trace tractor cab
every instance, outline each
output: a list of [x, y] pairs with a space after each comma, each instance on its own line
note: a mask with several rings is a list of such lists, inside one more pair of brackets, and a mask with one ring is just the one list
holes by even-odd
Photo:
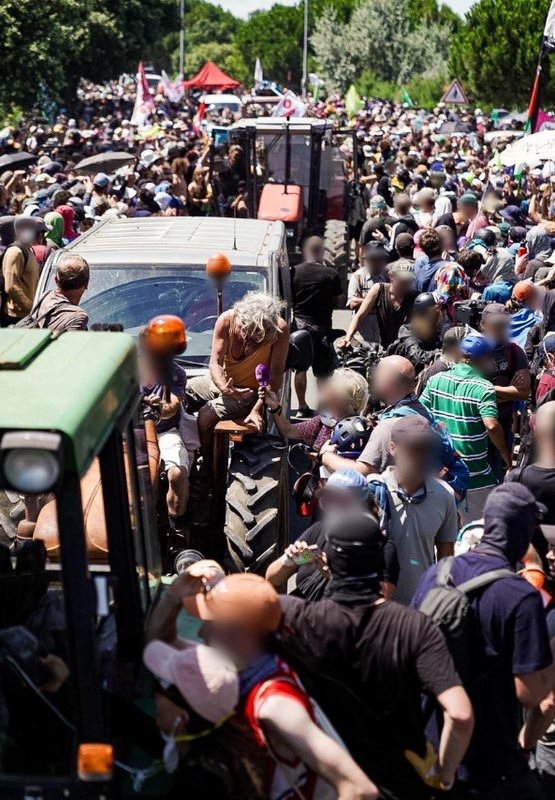
[[[3, 799], [82, 797], [107, 797], [115, 752], [130, 743], [138, 666], [141, 662], [145, 618], [159, 591], [161, 571], [135, 348], [132, 339], [124, 334], [78, 332], [56, 336], [45, 330], [0, 330], [0, 665], [0, 795]], [[11, 512], [20, 503], [25, 511], [14, 542], [6, 534]], [[92, 541], [88, 529], [104, 531], [102, 541]], [[121, 719], [128, 721], [127, 733], [120, 728]]]
[[249, 216], [256, 219], [282, 221], [286, 227], [290, 260], [295, 261], [304, 235], [319, 233], [325, 236], [328, 259], [346, 279], [348, 263], [346, 213], [347, 165], [352, 163], [355, 175], [357, 150], [354, 131], [339, 131], [329, 121], [311, 118], [243, 118], [232, 127], [231, 140], [243, 148], [246, 171], [247, 197]]

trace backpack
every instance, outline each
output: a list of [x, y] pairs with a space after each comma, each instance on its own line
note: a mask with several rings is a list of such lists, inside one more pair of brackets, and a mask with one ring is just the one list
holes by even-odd
[[456, 667], [464, 683], [469, 673], [471, 650], [469, 623], [470, 601], [468, 595], [505, 577], [514, 577], [515, 573], [509, 569], [504, 568], [488, 571], [455, 587], [450, 574], [455, 557], [450, 557], [440, 561], [438, 566], [435, 585], [424, 597], [418, 609], [436, 623], [445, 637]]
[[[467, 493], [469, 477], [469, 471], [460, 456], [456, 451], [451, 437], [446, 427], [438, 423], [430, 413], [425, 416], [431, 427], [439, 437], [441, 442], [441, 464], [448, 470], [443, 479], [454, 491], [459, 500], [464, 500]], [[418, 410], [406, 405], [401, 405], [382, 413], [379, 419], [401, 418], [410, 415], [418, 414]]]
[[17, 322], [13, 327], [27, 329], [44, 329], [48, 328], [51, 316], [64, 305], [71, 306], [68, 300], [64, 298], [60, 298], [58, 302], [41, 315], [40, 311], [40, 307], [44, 299], [52, 292], [47, 292], [42, 296], [34, 306], [29, 314]]

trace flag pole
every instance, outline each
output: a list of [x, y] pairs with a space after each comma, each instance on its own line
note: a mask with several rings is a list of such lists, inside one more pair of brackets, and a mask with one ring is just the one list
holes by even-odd
[[306, 101], [307, 93], [308, 62], [308, 32], [309, 10], [309, 0], [304, 0], [304, 22], [303, 45], [303, 64], [302, 69], [301, 96], [304, 101]]
[[183, 76], [184, 74], [184, 24], [185, 4], [185, 0], [180, 0], [180, 22], [179, 45], [179, 74]]

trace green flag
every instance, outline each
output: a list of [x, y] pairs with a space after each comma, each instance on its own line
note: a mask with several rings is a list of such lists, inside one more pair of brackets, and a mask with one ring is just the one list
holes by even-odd
[[401, 103], [405, 104], [409, 108], [413, 108], [414, 104], [406, 88], [402, 86], [400, 94]]
[[359, 111], [363, 108], [363, 103], [353, 83], [351, 84], [345, 96], [345, 105], [349, 118], [356, 116]]

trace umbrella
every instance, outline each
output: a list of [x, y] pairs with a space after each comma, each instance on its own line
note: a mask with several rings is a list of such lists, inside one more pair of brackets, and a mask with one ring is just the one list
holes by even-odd
[[469, 123], [457, 121], [447, 121], [441, 125], [441, 127], [435, 132], [444, 135], [451, 135], [455, 133], [459, 133], [466, 134], [471, 133], [473, 129]]
[[103, 172], [109, 174], [135, 160], [136, 155], [125, 152], [112, 152], [110, 151], [91, 156], [79, 162], [75, 167], [75, 172], [80, 173], [92, 173]]
[[538, 166], [542, 162], [548, 160], [555, 160], [555, 130], [545, 130], [534, 134], [526, 136], [509, 145], [500, 155], [501, 164], [508, 167], [522, 164], [532, 168]]
[[19, 169], [23, 169], [35, 163], [38, 157], [26, 152], [13, 152], [0, 157], [0, 169], [10, 169], [14, 168]]

